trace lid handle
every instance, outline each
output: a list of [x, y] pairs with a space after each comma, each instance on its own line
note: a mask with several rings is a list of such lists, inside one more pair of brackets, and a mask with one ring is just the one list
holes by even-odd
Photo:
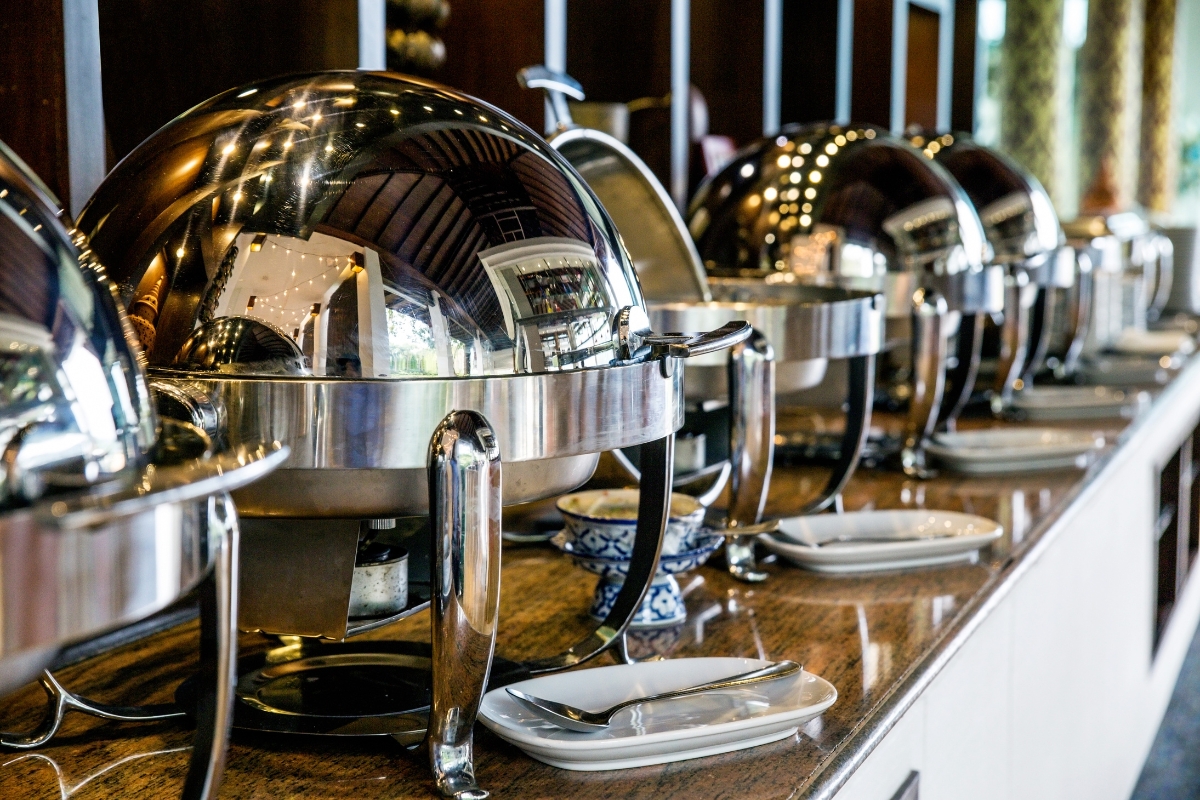
[[544, 133], [549, 134], [572, 127], [573, 123], [566, 97], [579, 101], [585, 100], [585, 96], [581, 84], [567, 74], [553, 71], [543, 65], [537, 65], [520, 69], [517, 74], [517, 81], [525, 89], [541, 89], [546, 93], [550, 106]]

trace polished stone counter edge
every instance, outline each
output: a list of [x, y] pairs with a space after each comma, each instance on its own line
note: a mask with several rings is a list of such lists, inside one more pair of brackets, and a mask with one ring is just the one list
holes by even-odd
[[1068, 520], [1069, 512], [1095, 491], [1101, 475], [1120, 464], [1151, 435], [1149, 427], [1161, 410], [1183, 401], [1189, 394], [1194, 397], [1192, 417], [1200, 417], [1200, 358], [1192, 358], [1145, 410], [1130, 422], [1117, 438], [1117, 442], [1097, 459], [1070, 490], [1058, 509], [1039, 522], [1030, 532], [1025, 545], [1005, 562], [999, 572], [977, 593], [933, 646], [892, 687], [849, 737], [842, 741], [820, 768], [801, 784], [796, 800], [831, 800], [967, 641], [972, 634], [999, 605], [1018, 581], [1049, 549]]

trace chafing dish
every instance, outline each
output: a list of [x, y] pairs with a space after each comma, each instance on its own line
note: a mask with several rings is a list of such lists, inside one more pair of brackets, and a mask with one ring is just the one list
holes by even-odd
[[895, 345], [908, 340], [910, 359], [897, 358], [903, 380], [896, 392], [908, 401], [909, 415], [900, 454], [902, 467], [910, 474], [925, 475], [923, 446], [938, 420], [943, 395], [947, 340], [955, 331], [962, 314], [1000, 311], [1003, 298], [1001, 268], [985, 266], [989, 248], [976, 213], [952, 177], [908, 143], [872, 126], [818, 124], [791, 128], [743, 149], [730, 164], [700, 187], [689, 208], [688, 223], [715, 294], [736, 298], [742, 293], [796, 285], [838, 286], [885, 293], [890, 357], [900, 356]]
[[[278, 78], [230, 90], [178, 117], [120, 163], [84, 209], [80, 226], [109, 265], [145, 344], [152, 378], [170, 389], [165, 401], [223, 442], [265, 437], [289, 444], [292, 456], [273, 476], [237, 498], [244, 516], [242, 628], [341, 640], [433, 605], [433, 651], [419, 658], [370, 647], [299, 647], [243, 679], [247, 712], [265, 710], [261, 681], [336, 673], [328, 664], [406, 669], [416, 660], [433, 667], [429, 700], [415, 690], [411, 712], [347, 721], [275, 706], [255, 718], [271, 729], [339, 734], [386, 733], [412, 743], [427, 736], [432, 769], [441, 792], [476, 796], [470, 731], [491, 665], [498, 616], [500, 505], [552, 496], [585, 482], [602, 450], [642, 444], [645, 475], [634, 564], [612, 612], [596, 631], [563, 654], [523, 665], [525, 674], [568, 668], [616, 645], [654, 576], [669, 498], [673, 436], [682, 421], [683, 359], [731, 346], [750, 334], [744, 322], [702, 335], [652, 333], [635, 272], [611, 221], [596, 197], [542, 137], [491, 106], [427, 82], [387, 73], [331, 72]], [[411, 542], [409, 609], [380, 619], [351, 620], [347, 612], [362, 530], [388, 530], [400, 516], [429, 515], [428, 581], [418, 581], [416, 536]]]
[[1073, 376], [1078, 370], [1080, 357], [1094, 358], [1113, 346], [1126, 328], [1145, 329], [1148, 323], [1159, 319], [1170, 298], [1173, 274], [1173, 246], [1170, 239], [1152, 229], [1143, 217], [1133, 211], [1103, 215], [1082, 216], [1063, 225], [1068, 241], [1074, 252], [1078, 279], [1076, 289], [1066, 301], [1068, 316], [1072, 323], [1067, 333], [1057, 372], [1063, 376]]
[[823, 492], [801, 513], [819, 512], [833, 504], [856, 466], [869, 423], [875, 354], [881, 349], [883, 336], [883, 297], [869, 291], [830, 286], [770, 285], [730, 287], [710, 284], [689, 232], [660, 182], [634, 152], [608, 133], [573, 125], [564, 97], [583, 100], [582, 88], [571, 78], [539, 66], [524, 69], [517, 77], [524, 87], [545, 89], [550, 99], [546, 130], [549, 142], [575, 167], [610, 211], [628, 247], [644, 290], [653, 328], [660, 330], [707, 330], [738, 319], [750, 322], [756, 333], [726, 354], [717, 353], [689, 362], [684, 392], [688, 402], [697, 407], [727, 402], [731, 416], [729, 425], [730, 503], [723, 515], [708, 520], [731, 533], [725, 554], [732, 574], [746, 581], [761, 581], [767, 576], [754, 568], [752, 531], [762, 529], [775, 443], [775, 394], [808, 387], [820, 381], [829, 359], [850, 359], [849, 408], [840, 458]]
[[[914, 136], [910, 141], [929, 158], [942, 165], [957, 181], [976, 208], [992, 250], [991, 263], [1004, 266], [1005, 298], [995, 376], [992, 388], [994, 410], [1009, 406], [1014, 390], [1028, 384], [1044, 355], [1048, 331], [1054, 321], [1047, 315], [1054, 302], [1053, 291], [1072, 287], [1074, 280], [1073, 269], [1063, 267], [1060, 250], [1065, 241], [1054, 207], [1046, 191], [1032, 174], [1002, 154], [971, 141], [965, 134], [944, 134], [940, 136]], [[966, 378], [969, 370], [977, 369], [985, 315], [979, 314], [963, 320], [959, 341], [958, 368], [951, 382], [958, 389], [956, 407], [960, 407], [970, 398], [960, 388], [972, 382]]]
[[187, 424], [166, 422], [160, 429], [135, 348], [126, 338], [126, 319], [114, 300], [113, 287], [82, 234], [64, 227], [64, 218], [50, 192], [0, 143], [0, 382], [0, 447], [0, 696], [39, 677], [49, 701], [45, 718], [32, 733], [0, 733], [0, 746], [29, 750], [52, 739], [69, 709], [120, 721], [184, 717], [176, 707], [113, 708], [70, 694], [47, 669], [60, 649], [148, 617], [200, 586], [202, 687], [193, 708], [198, 730], [183, 794], [191, 799], [213, 797], [219, 784], [228, 740], [236, 646], [237, 518], [227, 493], [268, 472], [287, 452], [248, 444], [213, 454], [207, 435]]

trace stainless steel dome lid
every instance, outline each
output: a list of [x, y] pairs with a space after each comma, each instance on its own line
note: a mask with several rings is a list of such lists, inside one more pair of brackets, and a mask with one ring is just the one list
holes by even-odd
[[722, 171], [701, 185], [689, 208], [688, 225], [713, 286], [717, 280], [764, 279], [770, 282], [833, 284], [879, 290], [907, 298], [917, 284], [941, 290], [952, 311], [1000, 310], [1003, 301], [998, 278], [985, 268], [990, 249], [973, 206], [951, 175], [907, 142], [875, 127], [818, 124], [788, 127], [776, 138], [764, 139], [742, 150]]
[[1011, 159], [995, 150], [978, 144], [965, 135], [947, 133], [937, 137], [915, 136], [910, 140], [927, 157], [944, 167], [955, 179], [973, 203], [993, 252], [992, 263], [1013, 264], [1039, 264], [1066, 242], [1051, 199], [1036, 177]]
[[123, 320], [110, 283], [81, 235], [65, 228], [56, 199], [14, 153], [0, 143], [0, 428], [4, 464], [0, 471], [0, 507], [30, 500], [49, 487], [80, 488], [144, 466], [155, 440], [155, 417], [135, 350], [126, 339]]
[[541, 373], [619, 363], [615, 323], [619, 310], [630, 308], [635, 332], [647, 332], [638, 280], [610, 219], [582, 179], [536, 134], [498, 109], [436, 85], [390, 73], [330, 72], [276, 78], [225, 92], [178, 117], [129, 154], [103, 183], [80, 216], [80, 225], [118, 282], [152, 366], [245, 376], [314, 376], [326, 379], [464, 377]]
[[478, 411], [491, 422], [505, 462], [504, 502], [522, 502], [567, 491], [590, 477], [600, 451], [662, 439], [682, 425], [682, 371], [667, 369], [657, 359], [698, 355], [746, 338], [749, 325], [703, 337], [651, 336], [636, 275], [608, 216], [578, 174], [536, 134], [500, 111], [442, 87], [389, 73], [329, 72], [273, 79], [224, 93], [179, 117], [130, 154], [101, 186], [80, 217], [97, 250], [108, 258], [150, 352], [151, 374], [177, 389], [173, 398], [222, 442], [281, 441], [292, 449], [286, 465], [235, 498], [246, 516], [371, 518], [426, 513], [428, 438], [445, 415], [456, 410]]

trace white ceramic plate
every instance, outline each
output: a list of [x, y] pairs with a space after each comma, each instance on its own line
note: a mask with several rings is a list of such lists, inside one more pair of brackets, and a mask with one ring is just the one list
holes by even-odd
[[[795, 517], [781, 520], [778, 535], [762, 534], [758, 540], [767, 548], [799, 566], [816, 571], [837, 573], [879, 571], [945, 564], [975, 558], [978, 550], [1003, 535], [1003, 526], [989, 519], [959, 512], [916, 510], [883, 510]], [[866, 538], [872, 541], [855, 542], [855, 538]]]
[[957, 471], [980, 475], [1003, 474], [1087, 466], [1096, 451], [1105, 445], [1104, 437], [1098, 433], [1060, 428], [1013, 428], [1009, 427], [951, 433], [938, 433], [926, 447], [927, 452], [945, 465]]
[[[816, 676], [804, 673], [760, 684], [636, 706], [618, 713], [606, 731], [588, 734], [564, 730], [542, 720], [516, 703], [502, 687], [483, 696], [479, 719], [495, 734], [540, 761], [561, 768], [582, 771], [615, 770], [690, 759], [752, 747], [788, 737], [835, 702], [838, 693], [832, 684]], [[688, 658], [579, 670], [517, 682], [513, 687], [538, 697], [592, 709], [605, 708], [628, 699], [677, 689], [761, 668], [772, 662], [741, 658]]]
[[1164, 384], [1169, 380], [1172, 370], [1180, 369], [1184, 360], [1179, 356], [1108, 355], [1102, 356], [1086, 357], [1080, 361], [1079, 373], [1084, 381], [1091, 384]]
[[1195, 350], [1195, 341], [1190, 334], [1183, 331], [1168, 330], [1152, 331], [1127, 328], [1122, 331], [1112, 348], [1115, 352], [1133, 355], [1166, 355], [1176, 353], [1187, 355]]
[[1150, 403], [1150, 395], [1144, 391], [1103, 386], [1051, 386], [1047, 387], [1031, 387], [1013, 394], [1012, 408], [1026, 419], [1036, 421], [1076, 419], [1131, 418]]

